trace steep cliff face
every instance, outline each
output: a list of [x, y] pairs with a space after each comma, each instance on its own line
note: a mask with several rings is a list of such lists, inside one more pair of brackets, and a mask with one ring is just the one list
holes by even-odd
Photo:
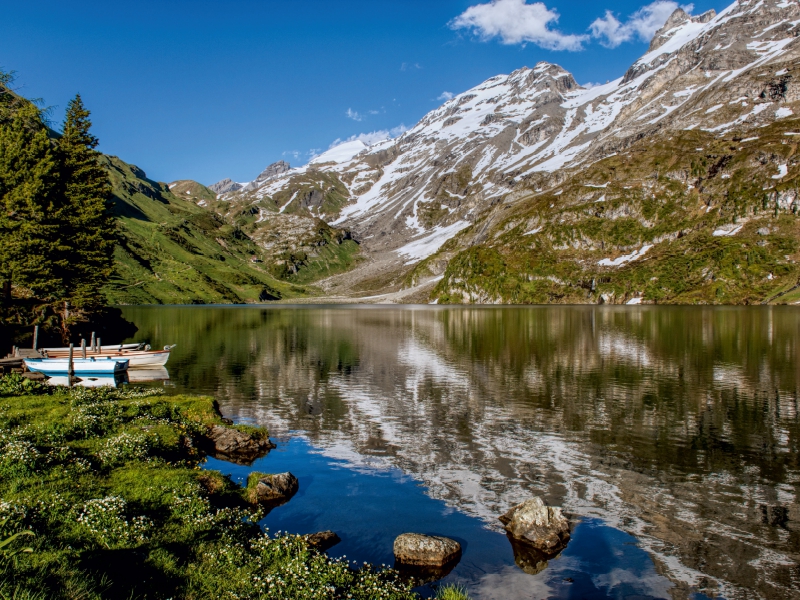
[[[289, 170], [261, 184], [252, 181], [247, 196], [237, 191], [222, 198], [253, 204], [268, 202], [281, 211], [320, 218], [351, 231], [370, 260], [364, 262], [362, 279], [376, 275], [365, 267], [376, 264], [396, 281], [414, 284], [442, 273], [459, 251], [488, 252], [510, 214], [524, 212], [544, 193], [552, 196], [527, 232], [563, 224], [575, 205], [564, 186], [605, 185], [610, 181], [587, 181], [587, 173], [601, 161], [616, 171], [616, 184], [596, 197], [609, 206], [621, 199], [631, 213], [645, 213], [644, 195], [661, 205], [686, 202], [705, 206], [710, 215], [720, 193], [729, 199], [731, 186], [721, 185], [708, 197], [699, 164], [722, 182], [734, 176], [717, 161], [736, 161], [734, 149], [723, 153], [720, 148], [746, 139], [747, 157], [741, 154], [737, 173], [740, 181], [763, 180], [781, 196], [777, 204], [791, 206], [784, 186], [794, 178], [791, 145], [792, 120], [800, 95], [795, 64], [800, 56], [800, 4], [783, 0], [739, 0], [717, 15], [712, 12], [693, 17], [679, 9], [653, 38], [649, 51], [618, 80], [584, 89], [561, 67], [545, 63], [494, 78], [451, 99], [398, 138], [367, 147], [353, 143], [333, 149], [303, 168]], [[628, 239], [594, 238], [585, 231], [569, 233], [606, 254], [593, 262], [607, 258], [611, 262], [640, 250], [647, 243], [657, 248], [683, 237], [684, 219], [664, 216], [658, 236], [633, 235]], [[685, 186], [681, 199], [662, 185], [644, 184], [654, 172], [622, 171], [617, 166], [638, 163], [643, 170], [666, 161], [687, 174], [667, 177]], [[440, 287], [435, 297], [442, 301], [552, 301], [557, 295], [575, 301], [579, 295], [557, 292], [555, 296], [512, 297], [505, 293], [449, 294]], [[711, 236], [733, 213], [722, 211], [694, 225]], [[614, 209], [596, 217], [607, 228], [624, 229]], [[751, 205], [762, 204], [764, 194], [753, 187], [736, 202]], [[579, 266], [580, 275], [567, 283], [597, 279], [595, 270]], [[564, 242], [553, 239], [551, 260], [558, 263]], [[770, 143], [753, 132], [775, 126]], [[673, 152], [670, 138], [680, 137], [680, 156]], [[637, 200], [619, 190], [640, 190], [643, 199]], [[763, 300], [769, 291], [759, 290], [745, 296]], [[651, 219], [640, 218], [640, 226], [652, 229]], [[347, 276], [351, 285], [360, 278], [357, 271]], [[675, 294], [665, 294], [661, 301], [679, 300]], [[657, 168], [654, 182], [668, 175]], [[638, 255], [619, 264], [636, 263]], [[665, 152], [652, 154], [659, 145]]]

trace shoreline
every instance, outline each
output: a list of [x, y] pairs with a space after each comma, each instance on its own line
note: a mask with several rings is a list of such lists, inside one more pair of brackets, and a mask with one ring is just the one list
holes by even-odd
[[[71, 391], [50, 388], [13, 377], [1, 377], [0, 388], [0, 541], [23, 532], [10, 546], [15, 555], [10, 568], [0, 572], [0, 592], [10, 597], [27, 589], [30, 597], [67, 598], [79, 588], [86, 598], [191, 598], [224, 597], [273, 598], [371, 598], [376, 591], [382, 599], [411, 600], [418, 597], [394, 570], [364, 566], [358, 570], [313, 548], [303, 536], [264, 533], [257, 524], [268, 509], [253, 501], [251, 486], [241, 487], [219, 472], [200, 468], [204, 459], [215, 453], [212, 431], [237, 432], [241, 440], [251, 439], [261, 457], [269, 452], [267, 433], [263, 428], [232, 424], [222, 418], [216, 401], [206, 396], [161, 396], [151, 391], [76, 388]], [[247, 463], [254, 453], [241, 457]]]

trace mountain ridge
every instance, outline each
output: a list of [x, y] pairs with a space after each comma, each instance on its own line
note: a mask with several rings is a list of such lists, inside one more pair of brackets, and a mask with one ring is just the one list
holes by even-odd
[[[360, 285], [369, 278], [374, 284], [369, 292], [397, 292], [440, 276], [456, 253], [444, 246], [459, 246], [458, 237], [481, 245], [502, 211], [565, 183], [579, 171], [616, 155], [643, 151], [648, 139], [657, 143], [682, 131], [704, 130], [719, 139], [732, 137], [791, 118], [800, 95], [793, 69], [797, 60], [800, 6], [784, 0], [737, 1], [721, 12], [690, 16], [679, 9], [656, 35], [647, 53], [616, 81], [591, 88], [579, 87], [570, 73], [557, 65], [544, 63], [490, 79], [442, 104], [398, 138], [336, 157], [336, 147], [327, 153], [333, 160], [319, 160], [281, 174], [245, 194], [238, 192], [223, 194], [224, 199], [243, 207], [265, 202], [279, 204], [278, 211], [318, 217], [333, 225], [352, 231], [366, 257], [355, 271], [323, 283], [329, 293], [356, 296]], [[453, 295], [426, 296], [414, 295], [413, 300], [453, 300]], [[298, 202], [312, 188], [317, 189], [315, 202]], [[550, 222], [559, 218], [559, 201], [554, 198]], [[629, 245], [614, 245], [612, 252], [624, 252]], [[788, 179], [793, 179], [792, 164], [786, 163]], [[474, 230], [485, 230], [482, 235], [466, 234]], [[605, 248], [609, 240], [594, 240]], [[696, 163], [709, 160], [697, 155]]]

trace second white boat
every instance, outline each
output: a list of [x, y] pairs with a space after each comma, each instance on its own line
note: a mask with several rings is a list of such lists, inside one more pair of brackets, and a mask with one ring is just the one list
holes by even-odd
[[[90, 358], [73, 358], [72, 372], [76, 375], [101, 374], [112, 374], [126, 371], [130, 365], [128, 359], [124, 359], [109, 357], [92, 357]], [[48, 359], [24, 359], [24, 363], [29, 371], [42, 373], [49, 376], [58, 375], [67, 375], [69, 371], [69, 359], [55, 358]]]

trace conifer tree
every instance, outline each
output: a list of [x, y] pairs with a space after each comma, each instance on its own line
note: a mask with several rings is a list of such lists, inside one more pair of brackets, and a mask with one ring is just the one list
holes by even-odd
[[0, 123], [0, 276], [3, 301], [8, 303], [12, 284], [16, 289], [17, 295], [52, 302], [63, 296], [64, 286], [59, 272], [66, 264], [58, 252], [61, 246], [58, 216], [60, 212], [58, 189], [59, 172], [56, 154], [39, 110], [29, 102], [22, 105], [7, 119]]
[[99, 153], [95, 149], [99, 141], [90, 133], [91, 123], [89, 119], [90, 113], [84, 106], [81, 98], [78, 94], [69, 104], [59, 146], [62, 165], [61, 175], [64, 200], [63, 227], [62, 235], [69, 259], [64, 276], [67, 296], [74, 307], [86, 310], [96, 308], [102, 303], [101, 288], [108, 280], [113, 268], [113, 253], [115, 242], [115, 223], [109, 211], [111, 187], [107, 172], [98, 161]]

